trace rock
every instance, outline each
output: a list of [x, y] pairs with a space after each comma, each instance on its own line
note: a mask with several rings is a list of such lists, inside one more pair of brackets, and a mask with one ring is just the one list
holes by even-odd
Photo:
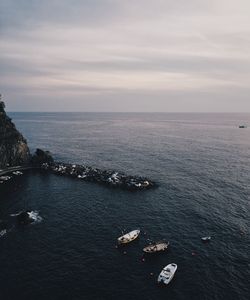
[[88, 166], [72, 164], [68, 164], [60, 162], [46, 162], [41, 165], [42, 169], [49, 171], [62, 176], [67, 176], [80, 179], [85, 181], [94, 182], [105, 185], [111, 187], [115, 187], [119, 188], [133, 191], [140, 190], [144, 190], [156, 187], [156, 183], [153, 182], [146, 178], [139, 176], [128, 176], [119, 172], [110, 170], [102, 170], [94, 168]]
[[30, 152], [26, 141], [20, 132], [16, 128], [14, 124], [11, 120], [7, 115], [5, 111], [5, 104], [1, 100], [1, 95], [0, 98], [0, 169], [5, 169], [3, 168], [14, 166], [21, 165], [29, 163], [30, 157]]
[[32, 211], [26, 210], [28, 211], [24, 211], [17, 215], [17, 220], [18, 224], [23, 225], [27, 225], [34, 222], [35, 221], [34, 219], [30, 217], [30, 212]]
[[1, 102], [1, 94], [0, 96], [0, 112], [4, 113], [5, 111], [5, 104], [2, 100]]
[[[50, 152], [39, 149], [36, 150], [35, 154], [31, 157], [27, 143], [23, 136], [16, 128], [10, 118], [6, 115], [4, 102], [1, 101], [1, 94], [0, 97], [0, 169], [4, 169], [13, 166], [17, 167], [21, 166], [20, 170], [23, 168], [39, 168], [47, 170], [60, 175], [64, 175], [80, 179], [86, 181], [99, 183], [113, 188], [114, 187], [125, 189], [133, 191], [140, 190], [144, 190], [156, 187], [156, 184], [148, 179], [140, 176], [128, 176], [113, 170], [102, 170], [88, 166], [55, 162]], [[21, 224], [28, 224], [33, 222], [35, 220], [29, 215], [30, 211], [23, 211], [18, 217], [18, 222]], [[9, 179], [8, 176], [0, 177], [0, 184]]]
[[50, 152], [49, 151], [45, 151], [40, 149], [37, 149], [34, 155], [33, 155], [31, 160], [32, 164], [36, 165], [40, 165], [39, 166], [45, 163], [49, 164], [54, 162], [54, 160]]

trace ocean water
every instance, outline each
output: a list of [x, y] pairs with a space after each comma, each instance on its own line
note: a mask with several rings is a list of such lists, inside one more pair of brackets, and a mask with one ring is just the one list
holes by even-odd
[[[239, 124], [250, 124], [250, 114], [184, 114], [74, 113], [10, 113], [13, 120], [20, 131], [25, 135], [32, 150], [38, 147], [50, 150], [57, 160], [74, 163], [82, 163], [100, 168], [113, 169], [133, 175], [147, 176], [159, 184], [159, 188], [141, 192], [130, 192], [72, 179], [27, 170], [23, 176], [17, 177], [0, 186], [0, 219], [7, 221], [9, 229], [8, 233], [0, 239], [0, 300], [25, 299], [58, 299], [111, 300], [115, 299], [148, 300], [160, 299], [211, 300], [249, 299], [250, 273], [250, 206], [250, 128], [238, 129]], [[170, 242], [170, 248], [168, 252], [142, 259], [142, 248], [148, 243], [148, 239], [159, 240], [164, 238]], [[38, 223], [24, 227], [18, 227], [12, 215], [26, 207], [38, 211], [40, 218]], [[121, 235], [121, 229], [132, 230], [139, 227], [142, 231], [141, 238], [121, 250], [115, 247], [117, 237]], [[156, 283], [157, 277], [162, 268], [173, 261], [179, 266], [176, 274], [169, 286], [161, 288]], [[202, 244], [200, 237], [209, 235], [213, 238], [209, 244]]]

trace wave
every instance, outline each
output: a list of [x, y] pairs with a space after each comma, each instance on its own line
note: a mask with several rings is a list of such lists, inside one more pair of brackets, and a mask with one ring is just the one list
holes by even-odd
[[23, 212], [21, 211], [17, 213], [10, 214], [11, 217], [14, 217], [19, 215]]
[[7, 234], [7, 230], [5, 229], [4, 229], [0, 231], [0, 238]]
[[[33, 211], [27, 211], [27, 213], [29, 216], [29, 218], [33, 220], [31, 223], [32, 224], [40, 223], [43, 219], [39, 214], [39, 211], [35, 211], [37, 210]], [[16, 217], [20, 215], [20, 214], [24, 212], [25, 211], [20, 211], [17, 213], [10, 214], [11, 217]]]
[[31, 212], [27, 212], [30, 218], [33, 219], [34, 222], [32, 224], [36, 223], [40, 223], [43, 219], [39, 214], [39, 212], [37, 211], [29, 211]]

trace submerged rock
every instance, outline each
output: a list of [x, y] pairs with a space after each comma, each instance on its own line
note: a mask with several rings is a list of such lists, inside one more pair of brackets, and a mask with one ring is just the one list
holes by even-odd
[[27, 225], [34, 222], [35, 220], [31, 215], [31, 211], [29, 210], [25, 211], [24, 211], [17, 215], [17, 220], [18, 224], [23, 225]]

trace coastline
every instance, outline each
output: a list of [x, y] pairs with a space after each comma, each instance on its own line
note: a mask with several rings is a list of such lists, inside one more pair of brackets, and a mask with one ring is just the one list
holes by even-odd
[[31, 165], [26, 165], [28, 166], [15, 166], [3, 169], [0, 170], [0, 176], [3, 176], [16, 171], [21, 171], [25, 170], [39, 168]]
[[121, 173], [114, 170], [101, 170], [97, 168], [81, 165], [58, 162], [53, 162], [47, 163], [45, 162], [40, 165], [32, 164], [22, 166], [18, 166], [10, 167], [0, 170], [0, 180], [1, 177], [17, 171], [21, 171], [33, 169], [38, 169], [50, 172], [57, 175], [66, 176], [75, 178], [83, 180], [83, 181], [99, 183], [108, 186], [106, 187], [119, 188], [129, 190], [146, 190], [157, 186], [155, 183], [144, 177], [127, 175]]

